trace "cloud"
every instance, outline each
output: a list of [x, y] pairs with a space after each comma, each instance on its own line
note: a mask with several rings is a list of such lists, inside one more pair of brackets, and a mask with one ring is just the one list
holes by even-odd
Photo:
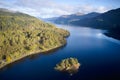
[[107, 11], [110, 10], [110, 9], [103, 6], [97, 6], [97, 7], [90, 5], [83, 5], [81, 6], [77, 6], [79, 7], [75, 9], [78, 9], [75, 11], [83, 12], [84, 13], [97, 12], [102, 13]]
[[106, 12], [108, 9], [106, 7], [102, 6], [101, 6], [96, 10], [99, 12]]
[[0, 7], [9, 9], [11, 10], [23, 12], [34, 16], [41, 17], [52, 17], [56, 16], [65, 15], [71, 14], [79, 12], [83, 13], [87, 13], [95, 11], [98, 12], [104, 12], [108, 10], [109, 9], [104, 6], [100, 6], [94, 7], [96, 6], [89, 5], [85, 3], [81, 5], [82, 4], [69, 4], [69, 2], [65, 3], [64, 2], [60, 3], [59, 1], [53, 0], [14, 0], [11, 2], [10, 2], [11, 0], [1, 0], [0, 3]]

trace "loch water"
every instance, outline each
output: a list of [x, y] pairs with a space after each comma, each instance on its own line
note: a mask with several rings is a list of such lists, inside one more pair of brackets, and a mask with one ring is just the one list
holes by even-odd
[[[63, 25], [56, 25], [61, 28], [66, 29], [70, 32], [70, 36], [67, 39], [67, 44], [63, 47], [54, 51], [49, 52], [44, 54], [37, 55], [33, 55], [18, 61], [12, 64], [7, 66], [1, 70], [0, 71], [0, 80], [120, 80], [120, 41], [104, 35], [103, 33], [105, 32], [104, 30], [94, 29], [86, 27], [75, 26]], [[78, 72], [75, 74], [71, 76], [70, 75], [66, 73], [60, 72], [54, 70], [55, 65], [63, 59], [68, 58], [70, 57], [74, 57], [78, 59], [81, 65]]]

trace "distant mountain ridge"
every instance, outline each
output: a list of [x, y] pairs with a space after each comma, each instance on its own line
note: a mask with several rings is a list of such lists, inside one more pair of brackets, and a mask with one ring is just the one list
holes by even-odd
[[87, 19], [89, 18], [85, 19], [87, 18], [80, 20], [71, 22], [70, 24], [74, 25], [85, 26], [97, 28], [103, 29], [107, 29], [111, 27], [120, 26], [120, 8], [112, 10], [111, 10], [102, 14], [98, 15], [99, 16], [94, 17]]
[[70, 18], [66, 17], [68, 18], [61, 17], [61, 16], [57, 18], [57, 17], [52, 20], [52, 19], [51, 17], [51, 21], [56, 23], [59, 24], [64, 24], [69, 25], [67, 24], [71, 25], [82, 26], [96, 28], [100, 29], [104, 29], [108, 30], [108, 33], [105, 34], [108, 36], [113, 37], [117, 39], [120, 39], [120, 8], [118, 8], [116, 9], [110, 10], [104, 13], [94, 13], [96, 12], [81, 15], [77, 16], [77, 15], [72, 16], [74, 15], [68, 15], [69, 17]]
[[99, 13], [94, 12], [86, 14], [80, 13], [79, 13], [68, 15], [63, 15], [59, 17], [55, 17], [47, 19], [48, 20], [54, 22], [58, 24], [68, 24], [73, 21], [78, 21], [82, 19], [95, 17], [101, 14]]
[[78, 15], [74, 14], [68, 15], [64, 15], [59, 17], [51, 18], [47, 19], [55, 23], [60, 24], [68, 24], [72, 25], [83, 26], [97, 28], [104, 29], [108, 29], [112, 27], [120, 26], [120, 8], [112, 10], [111, 10], [104, 13], [99, 13], [93, 12], [91, 13]]

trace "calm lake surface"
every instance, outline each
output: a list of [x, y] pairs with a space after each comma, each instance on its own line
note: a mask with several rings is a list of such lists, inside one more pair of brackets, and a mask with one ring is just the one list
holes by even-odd
[[[103, 33], [104, 31], [96, 29], [89, 28], [83, 27], [69, 26], [61, 25], [57, 25], [60, 27], [69, 30], [71, 35], [67, 38], [67, 45], [62, 48], [59, 49], [54, 52], [48, 53], [45, 54], [47, 55], [34, 55], [14, 63], [13, 64], [8, 66], [1, 70], [0, 71], [0, 80], [120, 80], [120, 41], [114, 39], [106, 36]], [[72, 76], [66, 73], [62, 73], [54, 70], [55, 65], [63, 59], [69, 57], [73, 57], [78, 58], [78, 59], [81, 64], [80, 68], [78, 73], [77, 73]]]

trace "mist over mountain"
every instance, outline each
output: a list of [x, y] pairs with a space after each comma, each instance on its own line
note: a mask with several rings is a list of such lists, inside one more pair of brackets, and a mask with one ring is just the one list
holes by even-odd
[[86, 14], [82, 13], [78, 13], [80, 12], [74, 14], [68, 15], [63, 15], [59, 17], [48, 18], [45, 20], [48, 20], [54, 22], [58, 24], [69, 24], [74, 21], [78, 21], [82, 19], [95, 17], [99, 15], [100, 15], [100, 13], [94, 12]]

